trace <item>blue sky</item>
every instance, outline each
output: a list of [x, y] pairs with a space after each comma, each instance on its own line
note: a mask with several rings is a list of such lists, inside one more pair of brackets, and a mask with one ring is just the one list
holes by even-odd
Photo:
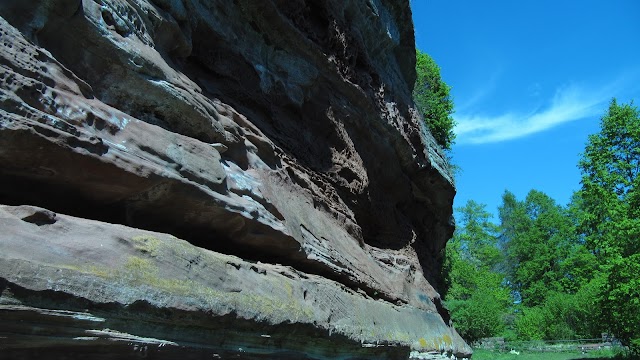
[[568, 203], [573, 192], [579, 189], [580, 174], [577, 164], [589, 134], [598, 132], [600, 118], [605, 112], [612, 97], [623, 103], [635, 99], [635, 105], [640, 105], [640, 0], [599, 1], [591, 0], [531, 0], [511, 1], [411, 0], [417, 48], [431, 55], [440, 66], [443, 79], [451, 86], [456, 110], [455, 114], [457, 139], [452, 152], [454, 162], [462, 168], [456, 178], [457, 192], [455, 207], [462, 206], [470, 199], [486, 204], [488, 210], [496, 214], [504, 189], [512, 190], [520, 200], [532, 189], [543, 191], [563, 205]]

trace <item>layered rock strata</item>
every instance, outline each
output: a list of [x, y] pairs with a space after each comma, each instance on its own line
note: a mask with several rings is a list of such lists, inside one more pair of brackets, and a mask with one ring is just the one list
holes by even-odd
[[409, 4], [405, 1], [93, 0], [5, 1], [0, 5], [0, 204], [0, 299], [0, 347], [25, 358], [38, 354], [101, 354], [139, 354], [181, 358], [197, 348], [223, 358], [398, 358], [429, 356], [470, 356], [470, 350], [451, 326], [434, 287], [441, 261], [441, 250], [452, 232], [451, 209], [454, 190], [444, 158], [412, 106], [410, 85], [414, 79], [414, 43]]

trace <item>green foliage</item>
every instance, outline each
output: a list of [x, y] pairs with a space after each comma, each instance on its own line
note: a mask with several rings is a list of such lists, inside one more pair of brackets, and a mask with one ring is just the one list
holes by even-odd
[[416, 49], [416, 72], [417, 76], [413, 91], [413, 99], [418, 109], [421, 113], [430, 131], [434, 137], [437, 143], [445, 149], [450, 149], [454, 142], [455, 134], [453, 130], [455, 123], [451, 115], [453, 112], [454, 105], [450, 93], [450, 88], [442, 79], [440, 73], [440, 68], [430, 56]]
[[515, 325], [517, 335], [519, 339], [528, 340], [542, 340], [545, 336], [545, 315], [543, 309], [537, 307], [523, 308], [516, 318]]
[[498, 335], [504, 330], [505, 326], [503, 319], [505, 308], [504, 304], [496, 300], [496, 296], [491, 289], [480, 289], [474, 292], [470, 298], [466, 300], [452, 300], [447, 302], [456, 331], [466, 340], [472, 342], [484, 337], [490, 337]]
[[577, 322], [577, 306], [575, 296], [557, 292], [547, 296], [544, 306], [545, 324], [545, 339], [571, 339], [575, 338], [575, 326]]
[[577, 338], [596, 338], [607, 330], [601, 318], [601, 314], [599, 310], [600, 298], [603, 294], [603, 290], [607, 280], [604, 273], [599, 272], [595, 272], [593, 278], [587, 282], [573, 295], [574, 309], [576, 316], [576, 320], [572, 325]]
[[595, 260], [582, 243], [576, 233], [575, 222], [570, 211], [556, 204], [554, 200], [540, 191], [531, 190], [524, 201], [518, 201], [512, 193], [506, 192], [503, 196], [503, 203], [500, 209], [501, 226], [503, 230], [501, 241], [506, 253], [506, 272], [513, 290], [519, 294], [524, 305], [530, 307], [543, 304], [548, 293], [555, 292], [575, 293], [583, 282], [587, 282], [595, 269]]
[[518, 338], [522, 340], [558, 340], [580, 338], [592, 338], [599, 337], [601, 332], [597, 320], [593, 316], [593, 299], [584, 295], [592, 295], [587, 292], [576, 294], [570, 294], [558, 292], [552, 292], [546, 296], [545, 302], [538, 306], [521, 308], [516, 317], [515, 326]]
[[578, 195], [580, 203], [580, 227], [590, 248], [598, 257], [606, 282], [599, 297], [603, 320], [615, 336], [635, 351], [640, 351], [636, 345], [640, 343], [640, 271], [640, 159], [640, 111], [632, 104], [619, 104], [613, 99], [606, 114], [601, 118], [601, 129], [599, 133], [591, 135], [579, 164], [582, 174], [582, 187]]
[[602, 309], [612, 333], [626, 345], [631, 346], [636, 353], [640, 353], [640, 254], [634, 254], [627, 257], [617, 257], [609, 261], [610, 270], [607, 275], [608, 275], [601, 302]]
[[464, 207], [457, 209], [460, 216], [460, 224], [453, 238], [446, 247], [445, 270], [445, 280], [449, 288], [445, 293], [445, 299], [450, 311], [454, 325], [462, 337], [469, 341], [473, 341], [483, 337], [496, 336], [504, 330], [504, 323], [503, 318], [511, 301], [509, 289], [503, 285], [503, 275], [494, 270], [501, 261], [501, 254], [496, 245], [497, 241], [497, 226], [490, 222], [490, 214], [484, 209], [484, 205], [469, 201]]
[[611, 102], [608, 112], [601, 120], [601, 132], [591, 136], [579, 164], [582, 174], [582, 188], [579, 194], [582, 201], [583, 214], [581, 225], [591, 247], [600, 257], [637, 254], [640, 250], [640, 178], [640, 114], [637, 108], [631, 105], [618, 105], [615, 99]]

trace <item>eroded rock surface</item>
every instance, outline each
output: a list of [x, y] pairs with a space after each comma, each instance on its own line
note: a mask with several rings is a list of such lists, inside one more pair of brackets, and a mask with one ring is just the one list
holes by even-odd
[[[0, 247], [1, 311], [13, 318], [33, 318], [69, 335], [63, 346], [105, 350], [116, 339], [165, 348], [194, 344], [211, 347], [217, 356], [316, 358], [405, 358], [412, 354], [439, 353], [465, 358], [471, 351], [451, 327], [434, 286], [441, 260], [440, 251], [452, 233], [451, 208], [455, 191], [443, 157], [412, 106], [410, 85], [414, 80], [414, 38], [408, 1], [94, 0], [1, 1], [0, 6], [0, 185]], [[0, 347], [12, 348], [16, 357], [52, 347], [50, 333], [32, 334], [24, 325], [0, 334]], [[81, 312], [104, 321], [83, 321], [58, 327], [58, 321]]]

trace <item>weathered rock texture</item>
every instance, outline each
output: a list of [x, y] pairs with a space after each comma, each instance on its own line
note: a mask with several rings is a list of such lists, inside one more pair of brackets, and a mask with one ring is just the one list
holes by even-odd
[[440, 267], [440, 252], [454, 228], [450, 221], [454, 188], [441, 153], [414, 110], [410, 96], [414, 77], [414, 38], [408, 1], [374, 0], [214, 0], [2, 0], [0, 6], [0, 204], [0, 270], [0, 350], [17, 358], [83, 357], [116, 358], [133, 354], [182, 359], [194, 349], [206, 349], [208, 358], [391, 358], [470, 355], [470, 350], [451, 326], [433, 285]]

